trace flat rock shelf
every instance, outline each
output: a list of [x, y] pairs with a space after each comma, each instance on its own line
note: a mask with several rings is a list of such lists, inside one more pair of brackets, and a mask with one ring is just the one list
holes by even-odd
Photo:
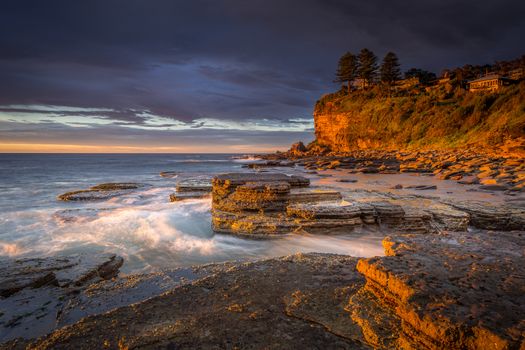
[[[386, 256], [364, 259], [332, 254], [300, 254], [254, 262], [217, 264], [193, 268], [185, 273], [191, 275], [189, 282], [168, 283], [167, 292], [137, 303], [135, 285], [148, 285], [150, 292], [157, 285], [164, 285], [168, 276], [146, 275], [101, 282], [93, 286], [77, 299], [88, 305], [97, 304], [99, 310], [107, 310], [105, 302], [114, 302], [118, 293], [131, 293], [134, 302], [104, 313], [86, 317], [70, 326], [61, 328], [37, 340], [13, 340], [4, 344], [2, 348], [61, 349], [111, 349], [134, 348], [146, 349], [173, 348], [181, 349], [208, 348], [302, 349], [307, 348], [366, 349], [522, 349], [525, 345], [525, 296], [523, 292], [525, 271], [525, 240], [522, 234], [498, 232], [464, 233], [389, 236], [383, 242]], [[156, 289], [159, 294], [167, 287]], [[182, 276], [180, 271], [172, 276]]]

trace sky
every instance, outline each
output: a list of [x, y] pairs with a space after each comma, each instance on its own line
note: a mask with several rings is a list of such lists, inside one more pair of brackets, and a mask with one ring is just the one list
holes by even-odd
[[347, 50], [356, 53], [363, 47], [371, 49], [380, 59], [390, 50], [398, 54], [403, 70], [415, 67], [430, 70], [438, 74], [445, 68], [516, 58], [524, 54], [523, 39], [525, 35], [525, 0], [476, 1], [466, 0], [208, 0], [98, 0], [82, 1], [60, 0], [2, 0], [0, 4], [0, 152], [209, 152], [232, 153], [264, 152], [287, 149], [295, 141], [309, 142], [314, 138], [312, 112], [317, 98], [340, 88], [333, 81], [338, 58]]

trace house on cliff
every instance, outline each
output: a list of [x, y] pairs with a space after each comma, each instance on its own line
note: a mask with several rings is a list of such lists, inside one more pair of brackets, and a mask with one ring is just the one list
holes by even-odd
[[513, 80], [518, 81], [525, 79], [525, 68], [517, 68], [512, 70], [508, 73], [508, 77]]
[[497, 74], [491, 74], [468, 82], [468, 90], [471, 92], [480, 92], [478, 91], [492, 92], [496, 91], [505, 86], [509, 85], [513, 82], [512, 79], [507, 78]]

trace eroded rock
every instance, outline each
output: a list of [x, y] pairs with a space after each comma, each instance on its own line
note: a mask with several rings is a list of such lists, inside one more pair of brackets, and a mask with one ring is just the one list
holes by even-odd
[[303, 177], [272, 173], [254, 174], [244, 174], [225, 174], [217, 176], [213, 181], [212, 220], [213, 231], [219, 232], [254, 235], [295, 233], [300, 232], [333, 232], [343, 229], [348, 229], [362, 223], [355, 208], [353, 214], [341, 204], [342, 195], [337, 191], [313, 190], [302, 188], [309, 185], [309, 180]]
[[523, 230], [525, 226], [523, 225], [525, 216], [525, 209], [508, 205], [499, 205], [487, 202], [473, 201], [446, 201], [449, 205], [470, 215], [470, 219], [469, 224], [477, 228], [492, 230]]
[[[398, 317], [401, 328], [397, 340], [399, 348], [456, 349], [516, 349], [524, 345], [525, 323], [525, 295], [523, 291], [525, 284], [525, 239], [521, 234], [505, 233], [481, 233], [460, 233], [423, 236], [418, 235], [398, 236], [385, 239], [384, 244], [388, 257], [363, 259], [358, 262], [357, 269], [367, 279], [365, 288], [384, 309]], [[381, 339], [382, 326], [369, 330]], [[351, 300], [348, 309], [353, 309], [353, 305]]]

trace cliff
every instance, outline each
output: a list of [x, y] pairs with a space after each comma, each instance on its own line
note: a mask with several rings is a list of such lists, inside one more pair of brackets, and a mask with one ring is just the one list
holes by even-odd
[[471, 93], [444, 85], [425, 90], [420, 89], [395, 93], [386, 93], [378, 87], [365, 91], [355, 91], [349, 94], [342, 91], [324, 96], [316, 103], [314, 114], [316, 141], [317, 146], [327, 147], [334, 152], [348, 152], [360, 149], [384, 149], [388, 150], [411, 149], [424, 149], [447, 150], [466, 147], [470, 149], [500, 151], [525, 154], [525, 81], [493, 93]]

